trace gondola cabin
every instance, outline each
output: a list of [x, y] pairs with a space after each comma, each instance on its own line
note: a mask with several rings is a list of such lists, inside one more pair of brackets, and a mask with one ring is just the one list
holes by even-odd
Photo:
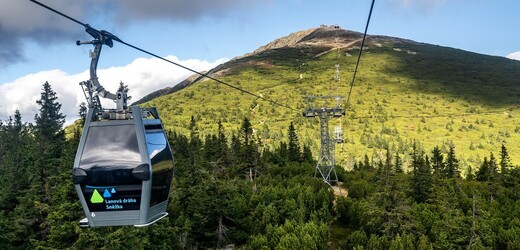
[[167, 215], [166, 210], [170, 188], [173, 177], [173, 156], [160, 119], [155, 108], [143, 109], [134, 105], [126, 114], [110, 113], [105, 114], [97, 108], [90, 109], [87, 114], [83, 132], [75, 159], [73, 170], [73, 181], [85, 214], [86, 218], [80, 221], [80, 226], [91, 227], [132, 225], [139, 226], [148, 226]]

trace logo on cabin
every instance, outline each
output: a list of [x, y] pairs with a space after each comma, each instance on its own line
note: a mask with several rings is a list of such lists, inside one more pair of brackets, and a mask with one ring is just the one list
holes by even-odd
[[98, 189], [94, 189], [94, 191], [91, 198], [90, 199], [91, 203], [103, 203], [104, 199], [97, 190]]
[[106, 200], [105, 199], [111, 198], [113, 194], [117, 193], [116, 192], [115, 188], [110, 188], [112, 189], [106, 188], [105, 187], [104, 191], [102, 196], [99, 191], [95, 188], [92, 195], [90, 199], [91, 203], [95, 204], [98, 203], [102, 203]]

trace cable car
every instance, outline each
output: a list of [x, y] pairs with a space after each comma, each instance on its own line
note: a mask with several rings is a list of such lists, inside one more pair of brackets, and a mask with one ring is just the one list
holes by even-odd
[[334, 131], [335, 138], [334, 138], [336, 143], [341, 143], [345, 142], [343, 140], [343, 134], [342, 130], [341, 125], [336, 125], [335, 124]]
[[[88, 42], [77, 42], [77, 44], [91, 44], [95, 45], [90, 68], [90, 80], [82, 82], [89, 106], [85, 119], [85, 123], [73, 166], [73, 182], [78, 195], [86, 217], [80, 221], [80, 226], [85, 227], [118, 226], [128, 225], [141, 226], [147, 226], [154, 223], [167, 215], [166, 210], [174, 169], [172, 152], [157, 110], [153, 108], [142, 109], [138, 106], [127, 107], [127, 100], [126, 91], [120, 89], [115, 95], [103, 89], [98, 81], [96, 73], [97, 65], [102, 45], [112, 46], [112, 35], [105, 31], [98, 32], [87, 28], [87, 32], [96, 39]], [[111, 99], [117, 104], [117, 109], [102, 109], [99, 97]]]
[[[167, 215], [166, 209], [173, 173], [173, 159], [170, 147], [162, 126], [161, 122], [155, 109], [144, 109], [134, 106], [131, 110], [131, 115], [129, 119], [107, 120], [93, 120], [94, 112], [90, 110], [80, 142], [73, 169], [73, 180], [84, 211], [87, 217], [79, 225], [91, 227], [129, 225], [144, 226], [149, 225]], [[143, 118], [143, 114], [150, 114], [151, 118]]]

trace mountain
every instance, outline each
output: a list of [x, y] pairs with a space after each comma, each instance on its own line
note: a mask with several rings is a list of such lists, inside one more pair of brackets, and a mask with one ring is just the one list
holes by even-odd
[[[193, 83], [203, 78], [202, 77], [201, 75], [196, 74], [191, 76], [172, 87], [166, 87], [166, 88], [155, 91], [145, 96], [139, 100], [131, 104], [134, 105], [138, 105], [146, 102], [158, 97], [170, 94], [176, 92], [185, 88], [189, 86]], [[208, 73], [206, 72], [200, 72], [203, 73]]]
[[[250, 53], [233, 59], [209, 71], [208, 74], [230, 84], [289, 107], [278, 106], [202, 77], [193, 76], [174, 87], [154, 93], [139, 102], [146, 106], [157, 106], [168, 129], [186, 133], [192, 114], [197, 121], [201, 135], [214, 133], [217, 129], [217, 124], [220, 120], [229, 133], [235, 133], [245, 115], [250, 118], [256, 135], [264, 147], [273, 147], [286, 138], [289, 123], [294, 122], [301, 143], [310, 145], [316, 155], [319, 151], [319, 119], [303, 118], [302, 113], [305, 108], [335, 105], [334, 101], [327, 103], [306, 103], [304, 96], [344, 96], [340, 104], [346, 108], [346, 117], [330, 119], [330, 130], [337, 126], [342, 128], [345, 143], [336, 145], [337, 162], [345, 167], [350, 167], [366, 155], [377, 161], [385, 159], [385, 149], [400, 153], [406, 162], [410, 160], [408, 153], [415, 142], [417, 147], [430, 153], [434, 146], [439, 146], [445, 154], [450, 145], [454, 145], [463, 168], [469, 166], [478, 167], [481, 161], [492, 152], [497, 155], [503, 142], [507, 147], [513, 163], [520, 164], [520, 149], [513, 144], [520, 139], [520, 62], [501, 57], [491, 56], [393, 37], [368, 35], [348, 104], [347, 99], [362, 35], [336, 26], [322, 26], [312, 29], [296, 32], [265, 45]], [[335, 80], [336, 65], [339, 65], [340, 80]]]

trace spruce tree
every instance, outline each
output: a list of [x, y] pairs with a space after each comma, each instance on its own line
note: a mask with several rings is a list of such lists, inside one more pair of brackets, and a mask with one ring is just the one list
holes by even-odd
[[218, 140], [217, 135], [213, 134], [214, 135], [207, 135], [204, 139], [204, 147], [203, 145], [205, 160], [208, 162], [215, 162], [217, 161], [219, 157]]
[[365, 154], [364, 159], [364, 161], [363, 166], [365, 170], [372, 171], [373, 169], [373, 167], [371, 163], [370, 162], [369, 158], [367, 154]]
[[473, 169], [471, 166], [468, 166], [468, 170], [467, 171], [465, 180], [468, 181], [474, 181], [476, 177], [475, 176]]
[[197, 123], [194, 116], [192, 115], [191, 115], [189, 127], [188, 128], [190, 132], [190, 136], [193, 140], [193, 138], [198, 138], [198, 132], [199, 132], [198, 128]]
[[507, 149], [503, 143], [501, 147], [500, 158], [500, 169], [502, 177], [506, 175], [510, 166], [510, 158]]
[[314, 161], [312, 153], [310, 146], [306, 145], [304, 145], [302, 155], [302, 161], [305, 162], [309, 163], [313, 163]]
[[281, 141], [278, 150], [278, 154], [282, 160], [282, 162], [286, 161], [289, 157], [289, 153], [287, 143]]
[[294, 162], [301, 162], [301, 152], [298, 137], [296, 133], [296, 131], [292, 122], [291, 122], [289, 126], [288, 133], [288, 154], [289, 159], [287, 160]]
[[39, 113], [35, 115], [33, 128], [33, 132], [35, 143], [34, 157], [35, 157], [34, 163], [29, 166], [31, 185], [28, 191], [20, 198], [20, 205], [17, 207], [18, 211], [24, 211], [23, 220], [31, 222], [15, 229], [23, 237], [31, 237], [33, 242], [43, 241], [50, 232], [50, 224], [46, 223], [47, 217], [53, 204], [52, 202], [55, 194], [61, 190], [58, 186], [65, 180], [60, 177], [69, 176], [72, 161], [68, 157], [64, 157], [65, 147], [65, 135], [62, 127], [65, 121], [65, 117], [60, 111], [61, 105], [57, 100], [57, 95], [52, 89], [49, 83], [45, 82], [42, 89], [41, 98], [35, 102], [40, 106]]
[[49, 139], [55, 139], [53, 138], [64, 139], [60, 136], [60, 132], [63, 132], [62, 127], [65, 121], [65, 117], [60, 111], [62, 106], [57, 100], [58, 98], [49, 83], [45, 82], [43, 86], [43, 92], [41, 92], [41, 98], [35, 102], [40, 106], [39, 110], [39, 114], [35, 114], [35, 131], [38, 136], [46, 137], [44, 138]]
[[450, 145], [449, 151], [446, 160], [446, 176], [449, 178], [459, 178], [460, 176], [459, 163], [457, 159], [456, 159], [454, 146], [452, 145]]
[[390, 152], [390, 151], [387, 147], [386, 151], [385, 166], [385, 173], [389, 176], [392, 171], [393, 166], [392, 165], [392, 158]]
[[432, 180], [431, 169], [428, 157], [425, 158], [422, 153], [417, 153], [415, 143], [413, 147], [412, 158], [412, 179], [411, 177], [412, 185], [412, 196], [417, 203], [423, 203], [429, 200], [432, 190], [433, 185]]
[[[5, 137], [5, 130], [6, 130], [4, 125], [2, 121], [0, 119], [0, 168], [2, 167], [4, 154], [5, 154], [6, 145], [5, 145], [7, 140]], [[1, 173], [0, 171], [0, 175], [1, 177]]]
[[389, 150], [387, 148], [386, 153], [386, 157], [384, 165], [383, 164], [381, 160], [379, 163], [380, 168], [381, 166], [381, 170], [377, 171], [379, 172], [379, 179], [383, 181], [383, 183], [385, 186], [389, 186], [391, 181], [390, 180], [390, 179], [392, 175], [392, 158]]
[[479, 169], [476, 173], [476, 180], [482, 182], [489, 181], [489, 171], [490, 173], [489, 163], [487, 157], [484, 157], [484, 160]]
[[26, 190], [29, 184], [29, 174], [28, 167], [32, 162], [31, 156], [35, 155], [31, 153], [33, 141], [29, 133], [29, 129], [27, 124], [23, 123], [20, 112], [16, 109], [14, 117], [14, 121], [10, 116], [5, 126], [0, 126], [0, 210], [5, 211], [10, 211], [18, 204], [17, 197], [21, 196]]
[[[245, 167], [249, 168], [249, 173], [254, 170], [255, 174], [257, 169], [256, 169], [258, 161], [258, 150], [256, 145], [253, 139], [253, 129], [249, 119], [246, 117], [244, 117], [241, 127], [240, 131], [240, 135], [243, 143], [241, 146], [242, 152], [241, 154], [242, 158], [242, 162], [246, 164]], [[247, 170], [246, 168], [242, 170]]]
[[199, 136], [199, 131], [197, 123], [193, 115], [192, 114], [190, 121], [189, 127], [190, 133], [189, 149], [190, 155], [190, 159], [191, 157], [190, 163], [194, 166], [200, 165], [202, 161], [202, 151], [201, 153], [203, 143]]
[[494, 179], [498, 171], [497, 171], [498, 169], [496, 161], [496, 159], [493, 153], [491, 151], [490, 155], [489, 166], [489, 178], [490, 180]]
[[253, 129], [249, 119], [246, 117], [244, 117], [241, 127], [240, 133], [242, 137], [244, 146], [249, 146], [251, 141], [251, 138], [253, 134]]
[[445, 169], [445, 165], [443, 161], [443, 156], [441, 151], [439, 147], [437, 146], [435, 146], [432, 152], [432, 157], [431, 159], [432, 167], [434, 174], [438, 177], [442, 176], [446, 171]]
[[80, 103], [79, 108], [78, 114], [79, 114], [82, 127], [85, 123], [86, 117], [88, 110], [85, 102], [81, 102], [83, 103]]
[[494, 195], [496, 191], [497, 187], [497, 171], [498, 167], [497, 166], [496, 159], [493, 154], [494, 153], [490, 153], [489, 169], [488, 182], [488, 189], [490, 196], [490, 200], [493, 201], [494, 199]]
[[399, 155], [399, 152], [396, 152], [395, 159], [395, 164], [394, 162], [395, 168], [395, 172], [398, 173], [403, 173], [402, 162], [402, 161]]
[[224, 128], [221, 121], [219, 121], [218, 124], [218, 133], [217, 137], [218, 141], [219, 154], [222, 161], [225, 166], [229, 166], [231, 163], [229, 148], [226, 136], [224, 130]]
[[242, 162], [242, 158], [241, 154], [242, 150], [242, 146], [240, 142], [239, 136], [237, 134], [233, 133], [231, 137], [231, 142], [230, 149], [231, 154], [232, 162], [236, 164]]
[[127, 84], [126, 86], [122, 81], [120, 83], [117, 91], [120, 92], [125, 92], [126, 95], [127, 93], [127, 97], [126, 98], [128, 101], [132, 99], [132, 98], [133, 97], [128, 95], [129, 89]]
[[377, 176], [379, 180], [383, 180], [385, 175], [385, 167], [382, 161], [383, 160], [379, 160], [376, 164], [376, 176]]
[[48, 199], [49, 189], [47, 185], [47, 179], [50, 174], [59, 172], [59, 159], [62, 155], [63, 148], [65, 140], [65, 135], [62, 127], [65, 121], [65, 116], [60, 112], [61, 108], [61, 104], [57, 100], [56, 93], [52, 90], [51, 85], [47, 82], [45, 82], [41, 94], [41, 98], [35, 102], [40, 106], [39, 113], [35, 115], [34, 134], [37, 146], [37, 154], [38, 158], [35, 163], [36, 170], [34, 173], [38, 175], [37, 182], [40, 186], [40, 191], [44, 193], [45, 199]]

